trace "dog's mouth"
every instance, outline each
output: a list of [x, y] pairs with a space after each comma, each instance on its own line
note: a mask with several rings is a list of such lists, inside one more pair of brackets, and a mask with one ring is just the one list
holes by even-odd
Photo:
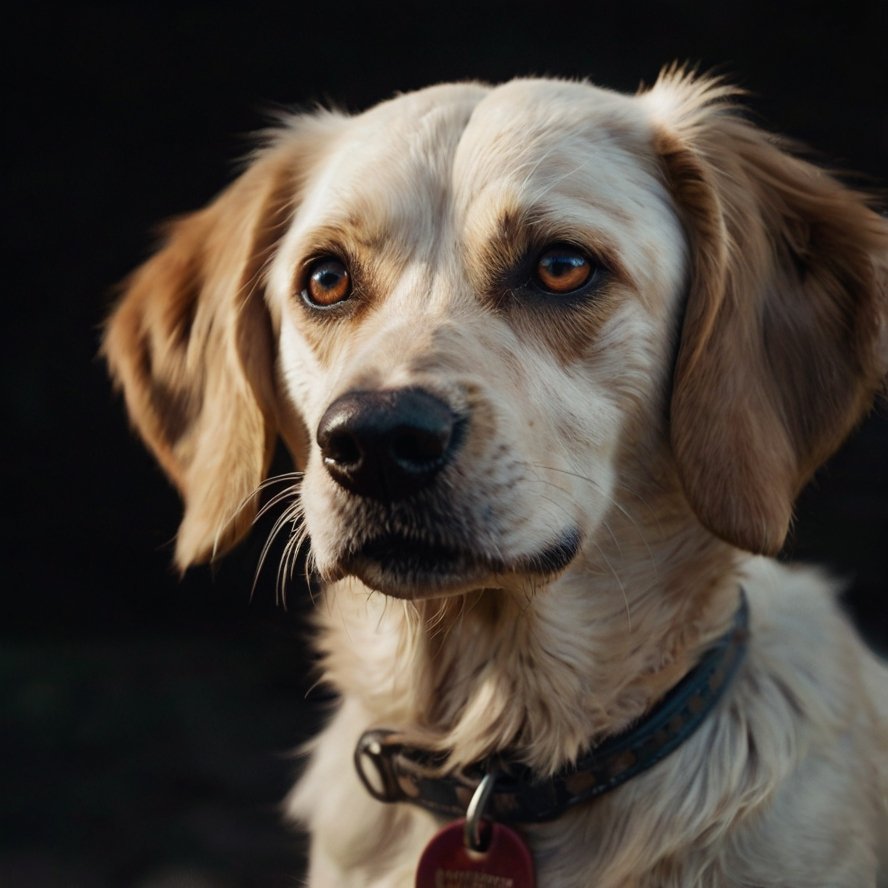
[[355, 576], [371, 588], [397, 598], [425, 598], [454, 595], [489, 586], [499, 586], [509, 578], [524, 577], [538, 581], [552, 578], [563, 571], [578, 554], [581, 544], [581, 535], [577, 529], [571, 528], [537, 551], [508, 560], [462, 547], [395, 534], [386, 534], [370, 538], [342, 560], [341, 574]]

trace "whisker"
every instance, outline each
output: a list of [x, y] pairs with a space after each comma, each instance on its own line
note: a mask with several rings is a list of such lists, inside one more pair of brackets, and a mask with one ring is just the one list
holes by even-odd
[[301, 471], [295, 470], [293, 471], [279, 473], [270, 476], [260, 483], [256, 489], [257, 491], [261, 491], [270, 486], [279, 483], [294, 481], [300, 481], [305, 473]]
[[629, 599], [625, 587], [621, 578], [618, 573], [609, 561], [600, 546], [592, 541], [601, 558], [616, 581], [623, 598], [627, 620], [628, 630], [631, 634], [632, 628], [631, 610]]
[[[282, 561], [287, 570], [283, 571], [281, 593], [284, 610], [287, 610], [287, 590], [294, 577], [302, 549], [309, 540], [308, 530], [304, 520], [304, 515], [300, 510], [298, 522], [294, 522], [293, 533], [285, 546]], [[310, 588], [309, 576], [305, 573], [306, 586]]]
[[545, 187], [541, 190], [534, 192], [535, 199], [539, 201], [563, 181], [577, 173], [588, 165], [588, 161], [582, 161], [561, 175], [553, 178], [546, 182]]
[[[281, 530], [288, 524], [299, 525], [303, 520], [301, 501], [296, 498], [278, 517], [275, 521], [264, 544], [259, 557], [250, 594], [250, 601], [253, 601], [259, 578], [271, 549]], [[275, 593], [275, 604], [279, 601], [277, 595], [278, 589], [277, 580], [276, 578]], [[293, 495], [298, 497], [298, 491], [292, 490]]]
[[254, 525], [269, 512], [293, 495], [298, 495], [298, 491], [293, 488], [288, 488], [277, 493], [266, 502], [257, 513]]

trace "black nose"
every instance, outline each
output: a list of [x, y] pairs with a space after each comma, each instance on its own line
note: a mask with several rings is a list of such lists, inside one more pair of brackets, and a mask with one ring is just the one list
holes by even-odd
[[349, 392], [332, 403], [321, 419], [317, 432], [317, 440], [327, 471], [338, 484], [355, 494], [386, 502], [393, 502], [407, 497], [428, 485], [446, 464], [459, 445], [459, 420], [445, 402], [421, 389], [405, 389], [369, 392]]

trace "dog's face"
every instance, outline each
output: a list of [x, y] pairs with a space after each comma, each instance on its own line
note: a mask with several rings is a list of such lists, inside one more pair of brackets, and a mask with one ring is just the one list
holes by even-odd
[[199, 560], [243, 533], [276, 436], [282, 434], [305, 473], [300, 490], [316, 568], [328, 580], [354, 574], [371, 587], [399, 597], [439, 596], [490, 586], [521, 589], [543, 582], [596, 551], [612, 510], [627, 511], [627, 495], [658, 485], [721, 538], [755, 551], [774, 551], [783, 540], [798, 487], [850, 429], [878, 381], [885, 236], [874, 215], [832, 180], [777, 150], [759, 132], [727, 112], [720, 86], [671, 75], [643, 96], [628, 97], [571, 82], [518, 81], [496, 88], [467, 85], [436, 87], [395, 99], [354, 118], [329, 115], [293, 120], [217, 203], [179, 224], [165, 249], [138, 273], [109, 327], [106, 348], [137, 425], [185, 496], [186, 512], [177, 547], [180, 565]]
[[564, 568], [594, 536], [613, 499], [617, 454], [628, 438], [662, 436], [668, 361], [674, 347], [674, 321], [687, 265], [682, 227], [649, 151], [650, 128], [634, 102], [574, 84], [519, 82], [492, 92], [465, 86], [437, 88], [396, 99], [350, 122], [314, 172], [297, 215], [269, 269], [268, 297], [280, 319], [280, 357], [287, 392], [312, 434], [301, 492], [316, 565], [327, 579], [353, 573], [370, 586], [398, 596], [428, 595], [537, 581]]

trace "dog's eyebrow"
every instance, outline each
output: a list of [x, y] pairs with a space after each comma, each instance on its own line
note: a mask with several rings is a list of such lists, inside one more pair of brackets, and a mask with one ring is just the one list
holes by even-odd
[[382, 226], [377, 225], [369, 226], [361, 216], [354, 214], [315, 226], [302, 238], [303, 252], [314, 253], [337, 248], [358, 251], [378, 251], [391, 242]]

